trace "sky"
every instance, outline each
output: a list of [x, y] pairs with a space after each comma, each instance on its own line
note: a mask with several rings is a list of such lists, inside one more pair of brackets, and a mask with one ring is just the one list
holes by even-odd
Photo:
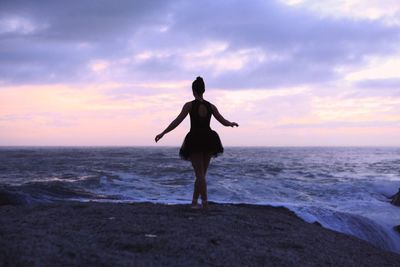
[[240, 0], [102, 1], [79, 0], [73, 1], [37, 1], [1, 0], [0, 5], [0, 146], [138, 146], [179, 146], [190, 127], [189, 115], [174, 131], [167, 134], [156, 145], [154, 139], [179, 113], [185, 103], [192, 100], [191, 82], [198, 76], [203, 76], [206, 86], [205, 98], [216, 106], [224, 117], [239, 124], [238, 128], [224, 127], [212, 118], [211, 127], [219, 133], [224, 146], [400, 146], [400, 0], [256, 0], [248, 1]]

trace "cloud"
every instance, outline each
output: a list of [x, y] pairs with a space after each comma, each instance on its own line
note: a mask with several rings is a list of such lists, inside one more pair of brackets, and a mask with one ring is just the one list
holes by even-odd
[[[222, 87], [236, 87], [245, 88], [250, 86], [263, 87], [289, 86], [307, 84], [318, 84], [322, 82], [333, 81], [340, 78], [335, 69], [341, 66], [357, 66], [362, 64], [368, 55], [388, 55], [396, 49], [396, 43], [399, 38], [399, 28], [385, 25], [379, 21], [357, 20], [346, 18], [339, 20], [327, 17], [322, 18], [306, 9], [285, 7], [274, 1], [253, 1], [247, 5], [241, 5], [240, 1], [229, 2], [214, 2], [196, 9], [183, 6], [176, 18], [174, 28], [183, 35], [192, 36], [197, 42], [208, 38], [228, 42], [230, 51], [252, 48], [260, 49], [264, 58], [262, 62], [250, 62], [237, 71], [227, 71], [216, 77], [217, 83]], [[193, 17], [202, 18], [193, 21]]]
[[3, 25], [10, 25], [6, 31], [0, 32], [0, 80], [4, 82], [25, 84], [34, 83], [57, 83], [93, 80], [88, 63], [97, 58], [104, 58], [113, 59], [121, 57], [129, 50], [129, 40], [138, 30], [147, 25], [157, 25], [159, 21], [159, 12], [163, 12], [165, 1], [121, 1], [117, 4], [105, 1], [94, 2], [90, 1], [68, 1], [63, 3], [51, 1], [42, 1], [34, 3], [29, 1], [0, 1], [0, 20]]
[[359, 122], [337, 121], [327, 122], [315, 123], [293, 124], [282, 124], [277, 126], [276, 128], [289, 129], [305, 129], [322, 128], [326, 129], [345, 128], [396, 128], [400, 127], [400, 120], [395, 121], [375, 121]]
[[9, 1], [5, 0], [0, 2], [0, 14], [2, 18], [13, 17], [29, 20], [33, 24], [42, 24], [47, 26], [38, 32], [38, 37], [44, 37], [51, 40], [68, 41], [110, 41], [109, 37], [122, 37], [136, 31], [140, 26], [148, 24], [157, 25], [162, 20], [159, 12], [163, 12], [167, 4], [163, 1], [159, 0], [149, 1], [134, 1], [124, 0], [120, 1], [116, 4], [108, 1], [100, 1], [94, 2], [89, 0], [75, 1], [69, 1], [61, 3], [47, 0], [34, 3], [30, 1]]
[[383, 1], [379, 0], [326, 0], [322, 1], [308, 0], [279, 0], [287, 5], [303, 7], [324, 16], [339, 17], [350, 17], [358, 19], [383, 19], [390, 24], [396, 17], [400, 11], [400, 3], [396, 0], [387, 0]]
[[355, 83], [355, 86], [360, 88], [375, 89], [396, 89], [400, 90], [400, 78], [389, 78], [385, 79], [368, 79], [359, 81]]
[[235, 89], [289, 87], [334, 82], [343, 78], [337, 69], [343, 66], [351, 68], [363, 65], [368, 56], [389, 56], [396, 51], [400, 32], [399, 27], [389, 25], [380, 20], [322, 17], [303, 6], [292, 7], [277, 1], [232, 1], [120, 1], [116, 4], [108, 1], [69, 1], [65, 2], [43, 1], [33, 3], [29, 1], [0, 1], [0, 25], [6, 26], [0, 33], [0, 82], [8, 84], [103, 82], [181, 81], [200, 75], [211, 79], [215, 87]]

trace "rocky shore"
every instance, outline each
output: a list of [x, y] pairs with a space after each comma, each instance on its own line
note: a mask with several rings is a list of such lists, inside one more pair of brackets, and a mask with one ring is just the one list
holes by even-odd
[[220, 204], [210, 203], [209, 210], [191, 209], [189, 205], [168, 205], [148, 203], [136, 203], [132, 204], [67, 202], [63, 203], [41, 204], [26, 206], [0, 205], [0, 266], [399, 266], [400, 255], [377, 248], [366, 242], [351, 236], [325, 229], [317, 224], [306, 223], [286, 208], [241, 204]]

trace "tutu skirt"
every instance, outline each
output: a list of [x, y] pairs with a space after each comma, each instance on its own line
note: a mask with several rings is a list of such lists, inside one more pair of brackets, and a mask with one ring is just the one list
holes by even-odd
[[192, 152], [203, 152], [210, 153], [213, 158], [223, 153], [224, 150], [220, 139], [218, 135], [214, 130], [208, 129], [197, 129], [189, 132], [186, 136], [180, 149], [179, 154], [181, 158], [185, 160], [189, 160], [189, 157]]

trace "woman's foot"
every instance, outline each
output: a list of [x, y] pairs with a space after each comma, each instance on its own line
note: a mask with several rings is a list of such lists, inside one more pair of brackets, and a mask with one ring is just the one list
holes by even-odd
[[204, 209], [208, 209], [208, 201], [206, 200], [202, 200], [202, 208]]
[[196, 209], [200, 208], [197, 202], [197, 200], [193, 200], [192, 199], [191, 208]]

